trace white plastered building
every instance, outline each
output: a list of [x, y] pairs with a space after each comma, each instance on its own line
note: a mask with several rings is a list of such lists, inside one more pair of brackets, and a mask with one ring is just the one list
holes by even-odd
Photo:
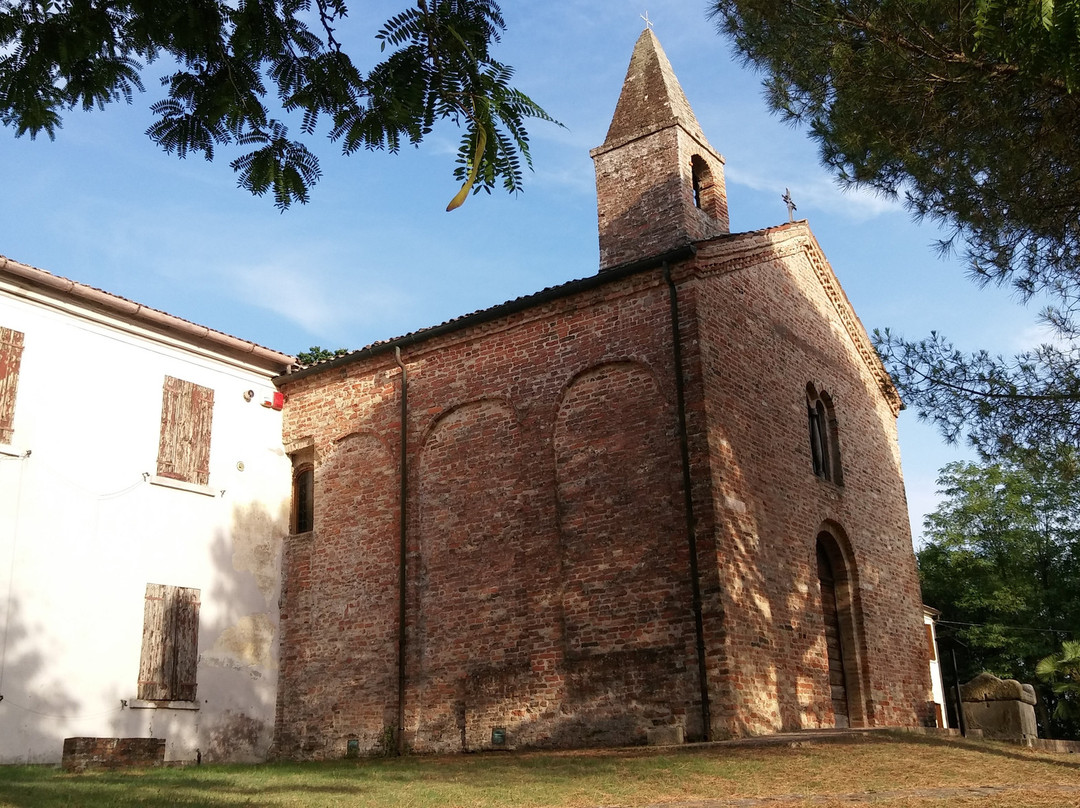
[[273, 735], [277, 678], [280, 542], [288, 530], [291, 471], [281, 445], [281, 412], [270, 379], [288, 369], [293, 358], [0, 256], [0, 762], [59, 762], [66, 737], [165, 737], [167, 760], [261, 760], [267, 756]]
[[924, 605], [923, 609], [924, 621], [929, 651], [930, 664], [930, 674], [934, 704], [935, 720], [938, 727], [945, 729], [949, 728], [944, 682], [937, 640], [936, 627], [936, 622], [941, 612], [928, 606]]

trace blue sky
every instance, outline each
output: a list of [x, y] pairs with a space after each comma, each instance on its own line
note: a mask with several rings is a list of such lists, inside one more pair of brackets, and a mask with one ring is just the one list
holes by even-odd
[[[309, 203], [279, 214], [270, 198], [254, 198], [238, 188], [228, 162], [237, 155], [224, 150], [214, 163], [165, 155], [142, 134], [152, 120], [147, 107], [163, 93], [152, 78], [133, 105], [69, 114], [55, 141], [0, 136], [0, 251], [3, 255], [291, 354], [316, 345], [357, 348], [595, 272], [598, 260], [594, 175], [588, 150], [602, 143], [646, 11], [710, 142], [725, 157], [732, 231], [752, 230], [784, 222], [788, 216], [780, 195], [789, 187], [801, 218], [806, 217], [867, 330], [886, 326], [914, 338], [937, 328], [965, 347], [1011, 353], [1040, 341], [1035, 315], [1002, 290], [976, 290], [958, 261], [940, 259], [930, 246], [940, 234], [930, 224], [915, 225], [899, 203], [866, 193], [841, 192], [820, 165], [813, 142], [768, 112], [758, 76], [742, 66], [706, 14], [706, 3], [681, 1], [567, 0], [559, 3], [504, 3], [508, 29], [495, 55], [516, 68], [516, 83], [566, 126], [531, 125], [535, 172], [527, 174], [524, 194], [475, 195], [453, 214], [443, 209], [458, 187], [451, 174], [459, 133], [450, 127], [439, 129], [418, 149], [407, 148], [397, 155], [365, 151], [345, 158], [326, 138], [312, 140], [325, 172]], [[899, 425], [914, 534], [933, 505], [937, 469], [967, 453], [943, 445], [933, 430], [905, 411]], [[377, 27], [404, 4], [354, 2], [351, 17], [338, 31], [356, 61], [366, 67], [378, 60]]]

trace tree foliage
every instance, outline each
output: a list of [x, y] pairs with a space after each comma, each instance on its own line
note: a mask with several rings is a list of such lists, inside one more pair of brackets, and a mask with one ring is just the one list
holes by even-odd
[[[397, 151], [403, 143], [419, 144], [439, 120], [450, 120], [464, 127], [454, 175], [474, 191], [501, 185], [511, 192], [521, 188], [523, 162], [530, 164], [526, 120], [551, 118], [527, 96], [510, 85], [513, 70], [490, 55], [505, 26], [499, 5], [491, 0], [422, 0], [388, 20], [376, 35], [388, 57], [365, 74], [353, 62], [335, 35], [348, 13], [346, 0], [115, 0], [0, 0], [0, 122], [20, 134], [55, 136], [68, 110], [101, 108], [143, 91], [142, 70], [157, 59], [169, 59], [176, 69], [161, 80], [166, 95], [150, 107], [156, 119], [146, 133], [166, 151], [177, 155], [200, 154], [210, 161], [219, 147], [234, 146], [247, 150], [231, 162], [241, 186], [258, 195], [271, 192], [279, 209], [309, 199], [310, 188], [321, 176], [319, 161], [305, 143], [325, 119], [329, 136], [348, 154], [363, 148]], [[299, 138], [289, 129], [288, 122], [298, 122]]]
[[[820, 146], [823, 161], [843, 183], [872, 188], [888, 196], [902, 196], [911, 211], [946, 227], [942, 250], [962, 249], [973, 277], [981, 283], [1011, 284], [1022, 300], [1044, 295], [1052, 304], [1043, 314], [1067, 342], [1079, 335], [1075, 319], [1080, 303], [1080, 82], [1080, 0], [716, 0], [715, 15], [747, 61], [765, 72], [768, 102], [788, 120], [805, 126]], [[899, 380], [902, 394], [922, 412], [933, 416], [952, 438], [973, 423], [968, 419], [988, 417], [985, 432], [974, 436], [981, 449], [994, 450], [984, 439], [998, 427], [991, 416], [1016, 401], [1019, 407], [1002, 425], [1006, 439], [1037, 417], [1045, 429], [1074, 428], [1073, 411], [1080, 401], [1074, 371], [1075, 349], [1047, 348], [1011, 359], [958, 353], [942, 338], [910, 342], [887, 333], [879, 336], [879, 349]]]
[[320, 346], [312, 346], [306, 351], [302, 351], [297, 354], [297, 359], [298, 363], [305, 366], [312, 365], [322, 361], [327, 361], [344, 355], [350, 352], [345, 348], [339, 348], [335, 350], [325, 349]]
[[[951, 463], [939, 475], [940, 506], [925, 519], [926, 544], [917, 552], [924, 601], [941, 610], [941, 636], [957, 640], [965, 679], [984, 671], [1035, 684], [1038, 662], [1059, 649], [1062, 641], [1080, 636], [1080, 456], [1072, 448], [1061, 446], [1044, 451], [1016, 450], [996, 463]], [[1038, 688], [1048, 711], [1041, 716], [1044, 723], [1059, 698], [1048, 684]], [[1056, 719], [1052, 729], [1056, 737], [1075, 734], [1077, 726]]]
[[1076, 722], [1080, 717], [1080, 641], [1064, 641], [1061, 650], [1039, 661], [1036, 672], [1040, 679], [1049, 683], [1057, 699], [1054, 717], [1062, 721], [1070, 720]]
[[936, 332], [924, 340], [906, 340], [886, 331], [874, 333], [875, 344], [908, 403], [914, 405], [921, 416], [935, 424], [947, 440], [955, 441], [962, 435], [988, 459], [1019, 446], [1064, 442], [1080, 447], [1080, 348], [1075, 343], [1047, 344], [1009, 358], [983, 351], [966, 354], [956, 349], [951, 342]]

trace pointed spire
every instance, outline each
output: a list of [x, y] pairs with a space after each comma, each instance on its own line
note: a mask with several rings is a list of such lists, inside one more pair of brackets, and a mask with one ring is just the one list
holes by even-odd
[[603, 145], [608, 146], [673, 123], [680, 123], [690, 135], [704, 143], [705, 137], [666, 55], [652, 29], [647, 27], [636, 42], [613, 118]]
[[651, 28], [646, 28], [637, 40], [616, 109], [604, 144], [590, 151], [596, 171], [600, 271], [651, 257], [729, 232], [729, 224], [723, 158], [708, 143], [667, 58]]

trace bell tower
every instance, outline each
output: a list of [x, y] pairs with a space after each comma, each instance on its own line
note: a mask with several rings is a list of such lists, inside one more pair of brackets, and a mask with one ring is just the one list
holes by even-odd
[[601, 271], [661, 254], [693, 242], [730, 232], [722, 157], [708, 143], [665, 54], [651, 28], [646, 28], [637, 40], [605, 143], [591, 151], [596, 173]]

